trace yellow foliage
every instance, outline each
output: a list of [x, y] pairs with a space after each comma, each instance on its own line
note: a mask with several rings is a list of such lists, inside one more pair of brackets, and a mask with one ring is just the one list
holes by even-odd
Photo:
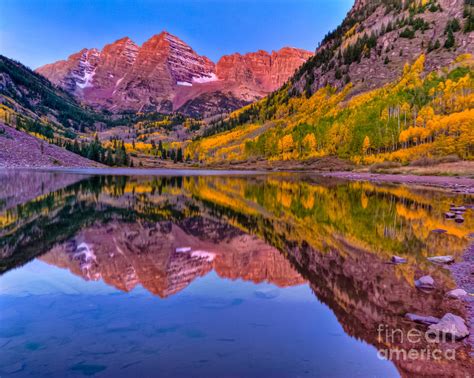
[[[343, 158], [349, 158], [357, 164], [366, 164], [390, 160], [406, 163], [420, 157], [455, 153], [465, 159], [474, 159], [473, 130], [474, 110], [474, 76], [471, 69], [463, 76], [458, 73], [467, 71], [463, 68], [454, 75], [435, 73], [423, 75], [425, 56], [421, 55], [411, 65], [407, 63], [399, 80], [387, 84], [382, 87], [349, 97], [353, 89], [351, 83], [339, 91], [328, 86], [319, 89], [308, 98], [304, 96], [286, 96], [287, 87], [273, 95], [273, 99], [279, 96], [285, 99], [273, 102], [266, 98], [252, 105], [256, 118], [269, 120], [261, 123], [249, 123], [226, 132], [208, 137], [188, 144], [185, 152], [195, 159], [211, 162], [227, 160], [242, 160], [255, 156], [263, 157], [270, 160], [282, 160], [305, 159], [329, 155], [337, 155]], [[472, 55], [465, 54], [454, 61], [452, 68], [471, 67]], [[231, 113], [230, 119], [235, 119], [245, 111], [250, 107]]]

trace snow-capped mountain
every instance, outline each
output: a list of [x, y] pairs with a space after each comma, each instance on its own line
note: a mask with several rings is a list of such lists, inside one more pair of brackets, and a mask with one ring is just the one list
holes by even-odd
[[[222, 57], [216, 65], [206, 57], [198, 54], [188, 45], [180, 39], [165, 31], [153, 36], [141, 46], [136, 45], [130, 38], [126, 37], [107, 45], [100, 51], [96, 49], [84, 49], [66, 59], [38, 68], [37, 72], [90, 105], [114, 111], [128, 110], [169, 112], [180, 109], [193, 109], [194, 114], [201, 110], [207, 114], [215, 112], [227, 111], [262, 97], [281, 86], [313, 53], [295, 48], [284, 48], [271, 54], [264, 51], [242, 55], [234, 54]], [[215, 108], [216, 97], [219, 97], [219, 109]]]

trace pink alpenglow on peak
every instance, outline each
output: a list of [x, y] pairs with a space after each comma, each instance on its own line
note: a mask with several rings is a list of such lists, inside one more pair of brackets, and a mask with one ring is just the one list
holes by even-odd
[[106, 46], [100, 51], [96, 49], [84, 49], [66, 59], [38, 68], [37, 72], [91, 106], [117, 112], [127, 110], [169, 112], [191, 108], [212, 113], [213, 99], [217, 94], [228, 97], [229, 110], [260, 98], [282, 86], [307, 59], [313, 54], [309, 51], [288, 47], [270, 53], [261, 50], [257, 52], [242, 55], [238, 53], [224, 56], [215, 64], [209, 59], [196, 53], [190, 46], [176, 36], [164, 31], [155, 35], [139, 46], [126, 36]]

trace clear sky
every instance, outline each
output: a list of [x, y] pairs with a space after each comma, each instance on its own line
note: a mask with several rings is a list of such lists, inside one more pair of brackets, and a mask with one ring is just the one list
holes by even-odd
[[337, 26], [351, 7], [353, 0], [0, 0], [0, 53], [23, 63], [32, 68], [67, 57], [85, 47], [101, 47], [127, 35], [139, 45], [153, 35], [165, 30], [179, 37], [191, 46], [195, 51], [216, 61], [223, 55], [238, 52], [242, 53], [259, 50], [277, 50], [284, 46], [300, 47], [313, 51], [326, 33]]

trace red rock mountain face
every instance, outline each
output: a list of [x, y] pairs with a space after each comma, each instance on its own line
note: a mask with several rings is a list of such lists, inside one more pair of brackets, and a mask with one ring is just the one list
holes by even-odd
[[113, 111], [129, 110], [170, 112], [181, 108], [188, 109], [191, 101], [195, 109], [201, 109], [207, 113], [233, 110], [229, 109], [212, 109], [216, 97], [228, 99], [228, 107], [233, 108], [255, 100], [280, 87], [312, 53], [304, 50], [293, 48], [284, 48], [270, 54], [264, 51], [242, 55], [236, 54], [223, 56], [216, 65], [207, 58], [199, 55], [189, 46], [178, 38], [164, 31], [152, 37], [140, 47], [127, 37], [105, 46], [101, 51], [94, 49], [84, 49], [72, 55], [66, 60], [60, 61], [40, 67], [36, 70], [55, 84], [65, 89], [92, 106]]
[[282, 86], [301, 64], [309, 58], [312, 54], [306, 51], [294, 48], [285, 47], [277, 52], [274, 51], [270, 54], [263, 50], [253, 53], [249, 53], [244, 55], [234, 54], [222, 57], [217, 64], [216, 69], [216, 73], [219, 79], [226, 81], [241, 83], [258, 88], [264, 91], [269, 92], [273, 91]]

